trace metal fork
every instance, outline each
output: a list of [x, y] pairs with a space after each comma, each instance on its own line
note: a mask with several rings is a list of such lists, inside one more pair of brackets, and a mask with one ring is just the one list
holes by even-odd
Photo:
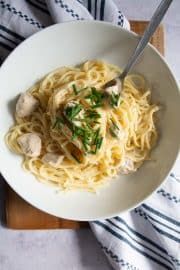
[[104, 88], [109, 87], [114, 85], [118, 82], [119, 83], [121, 83], [121, 88], [123, 88], [124, 80], [127, 75], [136, 62], [139, 57], [142, 53], [147, 45], [150, 39], [159, 25], [167, 11], [169, 7], [173, 0], [162, 0], [160, 4], [157, 8], [150, 21], [143, 35], [140, 39], [133, 53], [130, 57], [127, 64], [124, 69], [122, 73], [116, 78], [108, 82], [104, 85]]

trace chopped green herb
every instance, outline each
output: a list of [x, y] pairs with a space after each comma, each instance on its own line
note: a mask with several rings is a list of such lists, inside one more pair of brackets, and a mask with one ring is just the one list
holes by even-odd
[[100, 128], [99, 128], [94, 132], [93, 143], [94, 147], [95, 145], [95, 149], [90, 152], [92, 154], [96, 154], [97, 152], [97, 150], [99, 150], [102, 144], [103, 138], [104, 137], [100, 136]]
[[100, 122], [96, 121], [92, 122], [95, 124], [100, 124]]
[[102, 107], [103, 103], [102, 103], [104, 96], [104, 94], [99, 91], [96, 91], [98, 90], [94, 87], [91, 87], [91, 93], [84, 98], [91, 100], [90, 101], [92, 109], [93, 108]]
[[71, 138], [73, 142], [78, 136], [76, 132], [74, 130], [72, 133], [72, 137]]
[[88, 150], [88, 146], [91, 144], [93, 131], [86, 126], [84, 127], [73, 126], [73, 131], [72, 140], [76, 139], [77, 137], [81, 139], [83, 145], [86, 152]]
[[112, 118], [110, 119], [114, 127], [119, 130], [119, 128], [117, 124], [116, 124]]
[[100, 123], [96, 120], [102, 117], [101, 116], [97, 111], [93, 110], [87, 110], [84, 117], [84, 122], [85, 120], [86, 124], [98, 124]]
[[83, 141], [82, 141], [85, 151], [88, 151], [88, 148], [89, 142], [85, 137]]
[[97, 111], [93, 110], [87, 110], [86, 113], [85, 117], [92, 119], [99, 119], [101, 116]]
[[74, 84], [73, 83], [72, 87], [75, 95], [77, 95], [81, 92], [87, 89], [88, 89], [88, 87], [80, 88], [80, 89]]
[[117, 135], [112, 127], [110, 127], [109, 130], [112, 136], [117, 138]]
[[110, 128], [109, 129], [110, 132], [112, 136], [117, 138], [118, 137], [117, 133], [118, 135], [118, 130], [120, 130], [120, 129], [116, 123], [114, 122], [112, 118], [110, 119], [112, 123], [112, 124]]
[[98, 151], [99, 148], [100, 149], [103, 141], [103, 137], [99, 137], [97, 141], [96, 147]]
[[84, 119], [74, 118], [73, 121], [85, 122], [84, 121], [86, 120]]
[[118, 105], [119, 100], [120, 96], [120, 94], [118, 94], [112, 93], [110, 96], [110, 105], [113, 107], [117, 107]]
[[75, 121], [86, 122], [91, 122], [95, 120], [96, 119], [100, 118], [101, 117], [100, 114], [95, 111], [90, 112], [92, 111], [87, 111], [85, 114], [83, 119], [76, 118], [72, 119]]
[[60, 117], [56, 117], [55, 121], [52, 127], [53, 129], [56, 128], [61, 128], [64, 123], [64, 119], [63, 118], [59, 116]]
[[80, 127], [73, 125], [72, 130], [72, 134], [73, 132], [72, 136], [72, 140], [73, 140], [80, 136], [81, 137], [83, 137], [84, 133], [84, 129]]
[[[68, 125], [70, 129], [72, 132], [72, 140], [78, 139], [81, 140], [84, 149], [84, 153], [96, 153], [98, 149], [100, 149], [102, 142], [102, 137], [98, 134], [100, 134], [100, 128], [99, 128], [95, 130], [94, 128], [94, 124], [99, 124], [98, 120], [101, 116], [97, 111], [92, 109], [86, 110], [83, 114], [83, 118], [79, 119], [78, 115], [81, 110], [82, 110], [83, 106], [80, 104], [73, 104], [72, 108], [71, 106], [65, 108], [65, 112], [64, 113], [68, 121]], [[80, 121], [82, 122], [81, 126], [75, 124], [76, 121]]]
[[72, 87], [75, 95], [79, 94], [78, 93], [78, 90], [75, 84], [73, 84]]
[[[100, 135], [99, 137], [100, 129], [99, 127], [95, 132], [91, 127], [92, 126], [87, 125], [84, 127], [80, 127], [73, 125], [72, 132], [72, 140], [77, 139], [75, 138], [80, 138], [82, 142], [85, 152], [93, 153], [94, 154], [96, 153], [98, 149], [100, 149], [102, 142], [102, 138]], [[91, 149], [95, 148], [94, 149], [94, 150]]]
[[74, 106], [70, 107], [70, 106], [65, 109], [65, 114], [67, 118], [71, 121], [75, 118], [75, 116], [79, 114], [79, 113], [82, 109], [82, 105], [80, 104], [75, 104]]
[[94, 134], [94, 145], [98, 144], [97, 143], [98, 137], [100, 132], [100, 128], [98, 128]]
[[91, 125], [94, 124], [98, 124], [100, 123], [96, 120], [102, 117], [101, 116], [97, 111], [93, 110], [87, 110], [86, 112], [85, 110], [84, 116], [85, 117], [81, 119], [79, 118], [74, 118], [73, 121], [78, 121], [84, 123], [90, 128], [92, 128]]
[[87, 128], [90, 130], [92, 129], [91, 125], [88, 123], [86, 123]]
[[98, 151], [101, 147], [103, 141], [103, 137], [99, 137], [101, 136], [97, 137], [95, 147], [95, 149], [90, 151], [91, 154], [96, 154], [97, 153], [97, 149]]

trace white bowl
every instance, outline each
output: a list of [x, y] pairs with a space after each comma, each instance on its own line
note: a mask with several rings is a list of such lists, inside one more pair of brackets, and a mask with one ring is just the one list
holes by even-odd
[[162, 108], [159, 123], [160, 136], [158, 144], [152, 153], [152, 161], [146, 162], [137, 172], [127, 176], [120, 176], [118, 180], [113, 180], [110, 185], [100, 190], [100, 194], [97, 195], [85, 192], [70, 192], [65, 194], [62, 192], [55, 192], [57, 189], [38, 182], [31, 174], [24, 172], [21, 166], [22, 157], [10, 152], [4, 142], [4, 135], [13, 123], [13, 101], [20, 92], [24, 91], [47, 73], [56, 68], [62, 66], [76, 65], [90, 59], [102, 59], [119, 66], [123, 68], [138, 41], [138, 36], [119, 27], [106, 23], [81, 21], [54, 25], [30, 37], [14, 50], [4, 63], [0, 70], [0, 81], [1, 91], [0, 106], [1, 110], [0, 133], [0, 166], [1, 172], [11, 187], [21, 196], [27, 201], [38, 208], [44, 211], [59, 217], [78, 220], [90, 220], [111, 217], [136, 206], [149, 196], [162, 183], [169, 173], [178, 154], [180, 142], [180, 97], [177, 83], [166, 62], [152, 46], [148, 46], [140, 59], [133, 72], [138, 72], [144, 75], [152, 85], [152, 92], [154, 100], [162, 104]]

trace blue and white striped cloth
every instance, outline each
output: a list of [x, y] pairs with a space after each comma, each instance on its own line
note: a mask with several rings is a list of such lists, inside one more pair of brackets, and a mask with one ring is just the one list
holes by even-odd
[[[152, 270], [171, 269], [180, 269], [180, 181], [172, 174], [161, 187], [158, 191], [153, 194], [145, 203], [131, 211], [111, 219], [91, 222], [90, 225], [102, 249], [106, 255], [114, 269]], [[117, 1], [107, 0], [27, 0], [0, 0], [0, 57], [2, 61], [19, 43], [32, 34], [54, 23], [75, 20], [90, 20], [95, 19], [108, 21], [123, 27], [129, 28], [129, 23], [118, 8]]]
[[129, 23], [113, 1], [109, 0], [39, 0], [0, 0], [0, 59], [3, 60], [9, 53], [14, 48], [21, 42], [26, 38], [38, 31], [55, 23], [59, 23], [67, 21], [78, 20], [91, 20], [95, 19], [99, 20], [103, 20], [125, 27], [129, 29]]
[[164, 184], [147, 200], [140, 206], [131, 211], [110, 219], [99, 221], [95, 221], [90, 224], [92, 229], [96, 236], [103, 250], [107, 256], [114, 269], [150, 270], [171, 269], [180, 269], [180, 180], [175, 177], [172, 173]]

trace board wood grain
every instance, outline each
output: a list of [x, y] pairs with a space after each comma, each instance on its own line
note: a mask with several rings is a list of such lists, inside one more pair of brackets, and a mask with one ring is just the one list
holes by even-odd
[[[7, 185], [6, 200], [6, 224], [8, 228], [15, 229], [70, 229], [74, 229], [83, 228], [88, 226], [88, 222], [81, 222], [61, 219], [53, 216], [41, 211], [29, 204], [25, 201], [19, 196]], [[153, 36], [151, 40], [151, 44], [164, 56], [164, 35], [163, 26], [159, 26], [156, 32]], [[131, 21], [131, 29], [135, 32], [140, 35], [144, 32], [148, 22], [142, 21]]]

